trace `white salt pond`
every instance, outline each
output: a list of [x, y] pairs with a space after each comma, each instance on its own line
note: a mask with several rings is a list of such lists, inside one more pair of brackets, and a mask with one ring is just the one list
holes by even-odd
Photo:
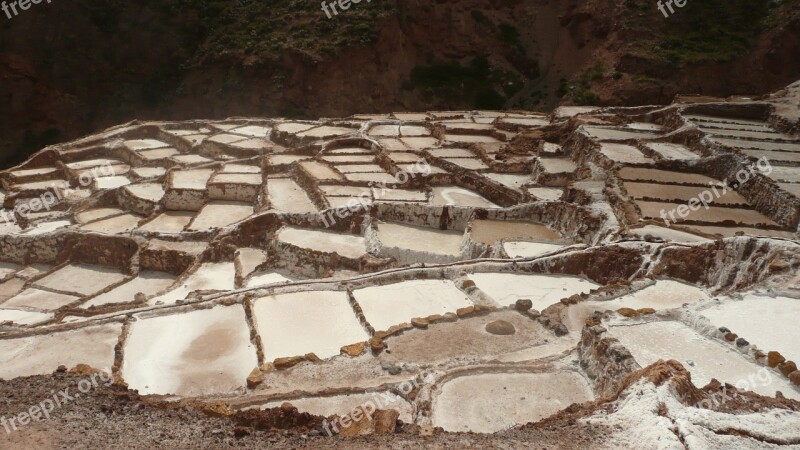
[[254, 211], [253, 205], [247, 203], [224, 201], [215, 201], [207, 203], [192, 221], [189, 230], [202, 231], [217, 228], [221, 228], [238, 222], [252, 215]]
[[427, 261], [445, 262], [456, 260], [461, 257], [461, 244], [463, 237], [463, 232], [447, 231], [395, 223], [382, 222], [378, 224], [378, 238], [382, 244], [381, 255], [388, 256], [411, 262], [415, 259], [423, 258]]
[[695, 303], [712, 298], [706, 291], [695, 286], [671, 280], [658, 280], [655, 284], [627, 295], [608, 301], [597, 301], [583, 302], [569, 307], [565, 312], [566, 316], [565, 324], [572, 330], [578, 331], [582, 329], [585, 319], [595, 311], [618, 310], [622, 308], [640, 309], [645, 308], [651, 308], [657, 311], [681, 307], [685, 304]]
[[125, 277], [118, 269], [108, 267], [83, 264], [70, 264], [59, 269], [36, 281], [34, 285], [58, 291], [90, 295], [100, 291], [110, 285], [123, 281]]
[[462, 432], [493, 433], [526, 423], [539, 421], [552, 415], [574, 403], [580, 403], [592, 400], [593, 396], [591, 389], [583, 377], [573, 372], [559, 372], [557, 373], [511, 373], [483, 374], [464, 376], [449, 381], [442, 386], [441, 391], [434, 399], [432, 409], [432, 419], [434, 427], [440, 427], [449, 432]]
[[456, 186], [450, 186], [446, 187], [433, 187], [431, 203], [436, 206], [457, 206], [487, 208], [499, 208], [499, 206], [483, 197], [483, 196], [475, 192]]
[[166, 211], [139, 228], [140, 230], [152, 232], [169, 233], [179, 233], [183, 231], [185, 227], [189, 224], [194, 217], [195, 212], [185, 211]]
[[366, 318], [375, 330], [386, 330], [392, 326], [409, 321], [413, 318], [453, 312], [460, 308], [473, 305], [466, 294], [459, 290], [451, 280], [412, 280], [388, 285], [369, 287], [353, 291], [353, 295], [361, 307]]
[[206, 263], [201, 265], [195, 272], [191, 274], [170, 291], [157, 297], [150, 299], [147, 304], [154, 305], [160, 302], [164, 304], [172, 304], [179, 300], [185, 299], [188, 294], [196, 290], [210, 290], [227, 291], [235, 289], [235, 264], [232, 262], [221, 262], [217, 263]]
[[163, 272], [145, 271], [138, 274], [138, 276], [106, 293], [96, 296], [81, 306], [84, 308], [120, 303], [133, 302], [137, 293], [141, 292], [147, 296], [153, 295], [171, 286], [175, 282], [175, 277]]
[[776, 391], [781, 391], [787, 398], [800, 399], [800, 391], [796, 390], [786, 378], [747, 359], [730, 345], [714, 341], [701, 335], [682, 323], [670, 321], [658, 321], [625, 326], [613, 326], [609, 328], [610, 334], [617, 338], [631, 353], [641, 366], [645, 367], [660, 360], [674, 359], [682, 363], [691, 374], [693, 383], [697, 386], [702, 387], [709, 383], [712, 378], [736, 386], [747, 382], [749, 390], [763, 395], [774, 396]]
[[77, 330], [11, 339], [0, 339], [0, 378], [10, 379], [22, 376], [43, 375], [51, 374], [61, 365], [72, 368], [79, 364], [87, 364], [94, 368], [110, 370], [114, 363], [114, 348], [118, 341], [123, 326], [119, 323], [113, 323], [99, 326], [83, 328]]
[[122, 366], [122, 376], [132, 389], [136, 389], [142, 394], [172, 394], [191, 396], [231, 393], [243, 387], [249, 374], [258, 364], [255, 347], [250, 340], [250, 332], [243, 309], [240, 304], [165, 316], [145, 318], [133, 322], [126, 343], [124, 360]]
[[800, 316], [800, 299], [785, 297], [771, 297], [751, 293], [744, 295], [742, 299], [722, 298], [722, 303], [710, 307], [699, 312], [710, 320], [717, 327], [726, 327], [735, 333], [744, 338], [764, 351], [778, 351], [788, 360], [800, 363], [800, 334], [797, 330], [797, 321]]
[[35, 325], [51, 319], [53, 317], [53, 313], [46, 313], [14, 309], [0, 309], [0, 323], [9, 321], [19, 325]]
[[34, 288], [28, 288], [4, 302], [1, 306], [6, 307], [20, 307], [33, 308], [39, 310], [55, 310], [69, 304], [77, 301], [80, 297], [46, 291]]
[[317, 212], [317, 208], [302, 188], [290, 178], [268, 178], [268, 196], [272, 208], [277, 210], [294, 213]]
[[245, 284], [246, 288], [262, 286], [270, 284], [280, 283], [292, 280], [280, 274], [273, 272], [267, 271], [265, 272], [259, 272], [254, 274], [248, 278]]
[[540, 311], [553, 304], [558, 303], [561, 299], [577, 294], [584, 293], [599, 287], [599, 285], [579, 277], [556, 275], [533, 274], [493, 273], [476, 273], [468, 276], [481, 290], [495, 301], [500, 307], [515, 303], [518, 299], [530, 299], [533, 303], [533, 308]]
[[293, 245], [298, 247], [305, 248], [325, 253], [335, 253], [348, 258], [357, 259], [366, 253], [366, 243], [364, 238], [360, 236], [339, 234], [337, 233], [290, 227], [284, 227], [275, 235], [278, 241]]
[[323, 359], [338, 355], [342, 346], [369, 340], [369, 335], [359, 321], [349, 302], [346, 292], [341, 291], [311, 291], [276, 295], [255, 300], [253, 308], [255, 322], [263, 343], [265, 360], [270, 361], [280, 357], [298, 356], [313, 353]]
[[508, 241], [503, 244], [503, 249], [510, 258], [532, 258], [547, 254], [561, 249], [565, 247], [565, 245], [559, 244], [552, 244], [535, 242], [517, 241]]

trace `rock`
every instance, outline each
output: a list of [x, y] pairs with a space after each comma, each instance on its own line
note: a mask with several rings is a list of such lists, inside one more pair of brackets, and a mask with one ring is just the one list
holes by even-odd
[[65, 365], [59, 365], [56, 370], [57, 373], [63, 373], [67, 372], [68, 369], [67, 368]]
[[725, 336], [725, 340], [731, 342], [735, 341], [737, 338], [738, 337], [737, 334], [733, 333], [727, 333]]
[[797, 367], [795, 363], [792, 361], [787, 361], [780, 364], [779, 363], [777, 367], [784, 375], [784, 376], [788, 377], [791, 373], [797, 371]]
[[462, 289], [467, 289], [472, 288], [476, 286], [473, 280], [464, 280], [462, 283]]
[[488, 323], [485, 328], [488, 333], [496, 335], [513, 335], [516, 331], [514, 325], [506, 321], [502, 320], [498, 320]]
[[531, 309], [525, 312], [526, 316], [532, 319], [537, 319], [542, 316], [541, 315], [540, 311], [539, 311], [535, 309]]
[[389, 410], [378, 410], [373, 414], [374, 428], [374, 434], [381, 435], [393, 434], [396, 429], [397, 420], [399, 417], [399, 412], [391, 409]]
[[428, 320], [424, 318], [412, 318], [411, 321], [411, 325], [417, 328], [423, 329], [427, 329], [429, 324]]
[[366, 347], [366, 342], [362, 342], [353, 344], [341, 347], [341, 352], [351, 357], [355, 357], [361, 355], [364, 351]]
[[428, 424], [423, 424], [419, 426], [419, 436], [424, 437], [428, 437], [433, 436], [434, 432], [434, 429], [432, 425]]
[[141, 292], [137, 292], [134, 297], [135, 302], [138, 303], [142, 303], [146, 302], [147, 298], [145, 294]]
[[652, 308], [642, 308], [637, 310], [637, 312], [641, 315], [651, 315], [656, 313], [656, 310]]
[[515, 308], [517, 311], [524, 312], [530, 310], [532, 307], [532, 301], [529, 299], [520, 299], [515, 302]]
[[732, 331], [725, 327], [721, 327], [718, 329], [721, 333], [726, 334], [731, 332]]
[[442, 316], [442, 321], [445, 322], [455, 322], [459, 319], [458, 318], [457, 314], [450, 312], [446, 313]]
[[635, 310], [630, 308], [621, 308], [616, 311], [622, 316], [631, 318], [634, 317], [638, 317], [639, 315], [638, 311]]
[[78, 364], [73, 368], [69, 370], [70, 375], [71, 374], [83, 376], [88, 376], [93, 374], [99, 371], [86, 364]]
[[779, 259], [774, 259], [769, 264], [768, 269], [771, 273], [784, 271], [789, 269], [790, 267], [789, 263]]
[[792, 372], [789, 376], [788, 376], [790, 380], [794, 385], [799, 386], [800, 386], [800, 370]]
[[569, 334], [569, 330], [564, 324], [560, 324], [554, 328], [555, 335], [559, 337], [564, 336]]
[[256, 366], [251, 372], [247, 378], [247, 385], [249, 389], [253, 389], [262, 383], [264, 379], [264, 375], [262, 371]]
[[292, 367], [298, 364], [303, 361], [303, 357], [296, 356], [294, 357], [276, 358], [273, 363], [274, 367], [279, 370], [284, 370]]
[[745, 347], [750, 345], [748, 341], [743, 338], [740, 338], [736, 339], [736, 346], [740, 348]]
[[236, 426], [234, 429], [234, 436], [238, 439], [242, 438], [250, 434], [252, 430], [248, 427], [240, 426]]
[[304, 359], [309, 362], [318, 363], [322, 361], [314, 352], [304, 355]]
[[785, 358], [778, 352], [770, 351], [767, 356], [767, 365], [772, 368], [778, 367], [778, 364], [785, 362]]
[[395, 365], [387, 362], [383, 362], [381, 363], [381, 367], [384, 371], [385, 369], [389, 374], [394, 375], [398, 375], [402, 371], [401, 367]]
[[475, 312], [475, 306], [470, 306], [466, 307], [457, 309], [456, 313], [459, 318], [464, 318], [474, 314]]
[[382, 339], [375, 337], [374, 337], [369, 340], [370, 347], [373, 353], [379, 353], [385, 349], [385, 345]]

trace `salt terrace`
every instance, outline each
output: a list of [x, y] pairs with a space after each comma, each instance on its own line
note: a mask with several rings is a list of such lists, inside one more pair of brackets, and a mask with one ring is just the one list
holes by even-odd
[[[452, 431], [493, 432], [549, 416], [571, 405], [615, 394], [629, 374], [661, 360], [678, 360], [699, 387], [714, 379], [734, 384], [768, 368], [770, 381], [749, 390], [800, 400], [796, 325], [800, 303], [800, 140], [796, 125], [780, 114], [783, 99], [800, 91], [795, 84], [782, 94], [751, 102], [676, 103], [665, 107], [611, 108], [560, 108], [552, 114], [477, 111], [385, 114], [313, 121], [237, 118], [222, 121], [132, 122], [74, 142], [47, 147], [19, 166], [1, 172], [4, 223], [0, 229], [0, 379], [34, 375], [83, 364], [112, 371], [116, 382], [144, 394], [222, 400], [236, 409], [269, 408], [287, 401], [315, 415], [342, 415], [374, 393], [392, 394], [400, 421]], [[691, 435], [702, 444], [735, 447], [755, 439], [749, 434], [713, 434], [731, 415], [713, 411], [714, 419], [702, 419], [677, 394], [657, 393], [672, 398], [670, 411], [686, 428], [665, 435], [668, 441]], [[730, 190], [676, 223], [664, 223], [663, 214], [726, 182]], [[765, 424], [759, 438], [769, 442], [798, 442], [797, 433]], [[636, 428], [621, 405], [613, 413], [585, 420]], [[771, 170], [750, 171], [747, 181], [736, 184], [736, 174], [765, 158]], [[428, 380], [410, 395], [401, 386], [424, 372]], [[641, 409], [638, 413], [660, 427], [656, 410]], [[764, 413], [758, 423], [779, 421]]]

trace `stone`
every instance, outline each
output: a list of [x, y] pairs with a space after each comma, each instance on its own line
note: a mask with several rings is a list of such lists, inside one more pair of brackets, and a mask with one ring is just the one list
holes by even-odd
[[738, 336], [734, 333], [727, 333], [725, 336], [725, 340], [729, 342], [732, 342], [736, 340]]
[[385, 349], [385, 345], [382, 339], [380, 338], [374, 337], [369, 340], [370, 347], [373, 353], [379, 353]]
[[515, 302], [515, 309], [518, 311], [523, 312], [527, 311], [531, 309], [533, 305], [532, 301], [529, 299], [520, 299]]
[[397, 420], [399, 417], [399, 412], [391, 409], [389, 410], [378, 410], [373, 414], [374, 428], [374, 433], [378, 435], [385, 435], [392, 434], [396, 431]]
[[560, 324], [554, 328], [555, 335], [559, 337], [564, 336], [569, 334], [569, 330], [564, 324]]
[[294, 357], [290, 357], [276, 358], [273, 363], [274, 367], [279, 370], [283, 370], [288, 369], [298, 364], [303, 361], [303, 357], [295, 356]]
[[429, 324], [428, 320], [423, 318], [412, 318], [411, 321], [412, 326], [422, 329], [427, 329]]
[[740, 338], [736, 339], [736, 346], [740, 348], [742, 348], [750, 345], [748, 341], [743, 338]]
[[535, 309], [531, 309], [527, 311], [526, 310], [525, 315], [528, 317], [535, 320], [541, 317], [541, 313], [537, 310]]
[[782, 363], [777, 366], [778, 370], [780, 370], [783, 375], [787, 377], [793, 372], [797, 370], [797, 366], [796, 365], [793, 361], [787, 361]]
[[71, 374], [83, 376], [89, 376], [99, 371], [86, 364], [78, 364], [73, 368], [69, 370], [70, 375]]
[[322, 361], [314, 352], [304, 355], [304, 359], [309, 362], [318, 363]]
[[362, 342], [354, 344], [348, 345], [341, 347], [341, 352], [351, 357], [355, 357], [361, 355], [364, 351], [366, 347], [366, 342]]
[[732, 331], [725, 327], [721, 327], [718, 329], [721, 333], [726, 334], [731, 332]]
[[499, 320], [488, 323], [485, 328], [488, 333], [496, 335], [513, 335], [516, 331], [514, 325], [506, 321], [502, 320]]
[[396, 365], [386, 362], [382, 362], [381, 364], [381, 368], [386, 371], [391, 375], [397, 375], [402, 372], [402, 368]]
[[772, 368], [774, 368], [785, 361], [785, 359], [779, 352], [769, 351], [767, 357], [767, 365]]
[[474, 314], [476, 310], [475, 306], [467, 306], [469, 307], [458, 308], [456, 312], [457, 316], [460, 318], [464, 318]]
[[476, 286], [474, 281], [472, 280], [464, 280], [462, 283], [462, 289], [468, 289], [472, 288]]
[[639, 312], [633, 309], [629, 308], [621, 308], [616, 311], [622, 316], [631, 318], [633, 317], [637, 317], [640, 315]]
[[638, 309], [637, 312], [642, 315], [651, 315], [656, 313], [656, 310], [652, 308], [640, 308], [642, 309]]
[[264, 379], [264, 375], [262, 371], [256, 366], [251, 372], [247, 378], [247, 385], [249, 389], [255, 389], [259, 385], [263, 383]]
[[442, 321], [445, 322], [455, 322], [459, 319], [456, 313], [448, 312], [449, 313], [445, 313], [442, 317]]
[[793, 372], [788, 376], [790, 380], [794, 385], [799, 386], [800, 386], [800, 370], [797, 370]]

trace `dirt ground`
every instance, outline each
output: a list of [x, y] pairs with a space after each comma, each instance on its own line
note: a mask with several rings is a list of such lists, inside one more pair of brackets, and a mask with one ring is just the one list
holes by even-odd
[[[17, 427], [15, 432], [10, 425], [8, 419], [68, 389], [71, 396], [80, 392], [78, 383], [89, 377], [56, 372], [51, 376], [36, 376], [0, 382], [0, 420], [5, 419], [0, 426], [0, 449], [124, 448], [143, 449], [172, 448], [340, 448], [357, 449], [391, 448], [496, 448], [575, 449], [596, 447], [611, 430], [576, 425], [573, 419], [549, 421], [545, 427], [528, 427], [492, 435], [434, 432], [432, 436], [421, 436], [416, 426], [401, 425], [395, 434], [386, 436], [330, 437], [319, 429], [320, 418], [293, 411], [266, 419], [252, 427], [243, 414], [215, 417], [192, 406], [167, 406], [162, 402], [142, 399], [134, 392], [114, 387], [107, 388], [102, 385], [54, 410], [48, 420]], [[289, 426], [291, 430], [279, 429], [265, 430], [268, 426], [280, 427]], [[8, 426], [10, 433], [6, 433], [2, 426]]]

